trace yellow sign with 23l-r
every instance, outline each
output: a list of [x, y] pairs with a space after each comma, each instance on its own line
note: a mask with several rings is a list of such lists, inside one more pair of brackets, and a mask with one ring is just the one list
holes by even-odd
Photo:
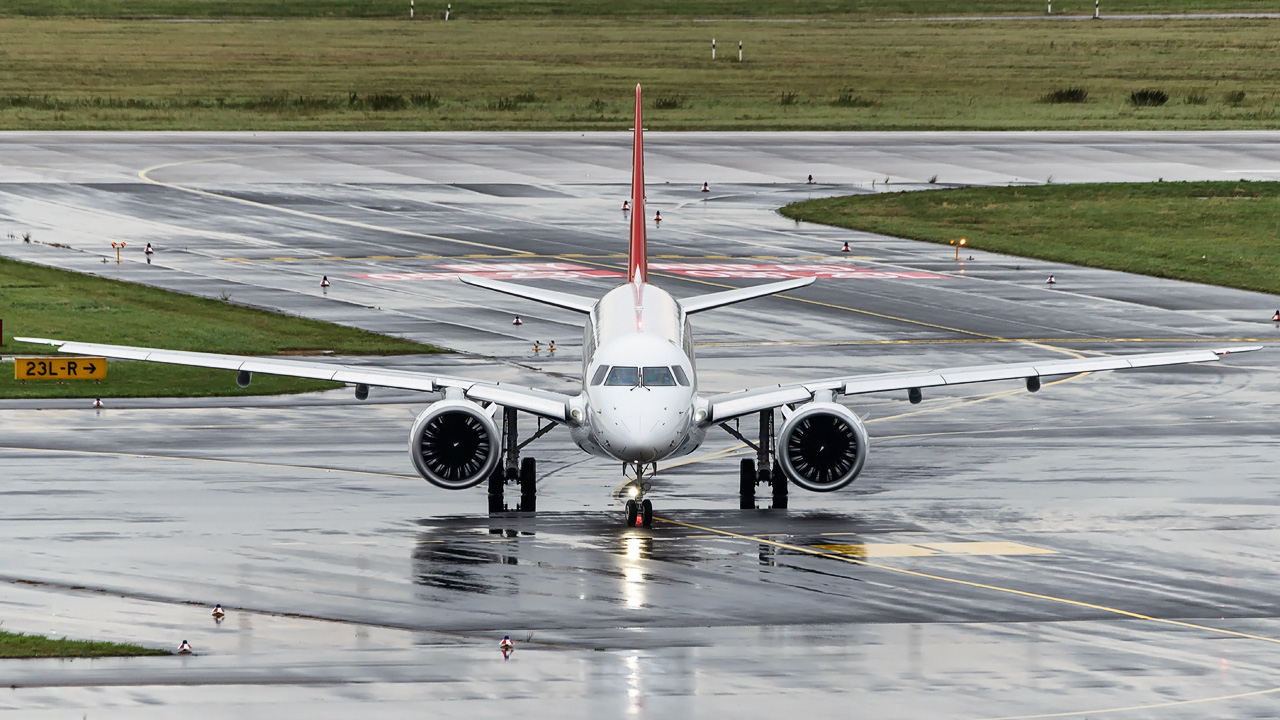
[[106, 359], [85, 357], [59, 358], [30, 358], [18, 357], [14, 359], [16, 380], [75, 380], [104, 379], [106, 375]]

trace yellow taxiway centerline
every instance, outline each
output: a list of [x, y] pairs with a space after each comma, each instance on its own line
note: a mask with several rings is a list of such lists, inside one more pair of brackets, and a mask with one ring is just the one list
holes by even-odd
[[1222, 635], [1280, 644], [1280, 639], [1238, 631], [1158, 617], [1103, 605], [984, 583], [954, 578], [872, 562], [852, 556], [774, 540], [694, 524], [668, 518], [658, 517], [659, 521], [686, 528], [793, 551], [800, 553], [913, 577], [1035, 599], [1089, 609], [1133, 619]]

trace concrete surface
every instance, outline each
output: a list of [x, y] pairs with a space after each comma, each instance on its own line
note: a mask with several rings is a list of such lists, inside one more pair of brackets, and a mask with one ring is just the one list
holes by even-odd
[[[700, 453], [664, 468], [652, 495], [662, 520], [650, 531], [622, 527], [615, 498], [619, 467], [584, 456], [558, 431], [530, 446], [542, 474], [538, 516], [485, 516], [483, 490], [444, 492], [414, 476], [404, 448], [408, 425], [429, 399], [387, 392], [357, 404], [345, 390], [297, 398], [113, 401], [97, 412], [78, 401], [0, 401], [0, 618], [3, 629], [196, 649], [194, 657], [0, 662], [0, 715], [25, 718], [402, 717], [778, 717], [1274, 717], [1278, 703], [1280, 495], [1275, 486], [1279, 354], [1267, 350], [1207, 367], [1071, 376], [1031, 396], [1016, 383], [930, 391], [918, 407], [893, 394], [854, 398], [874, 442], [865, 472], [850, 489], [826, 495], [793, 490], [790, 510], [735, 510], [740, 443], [716, 431]], [[577, 380], [579, 332], [572, 314], [486, 293], [447, 278], [462, 267], [591, 296], [605, 291], [624, 262], [627, 138], [620, 134], [70, 134], [0, 133], [0, 234], [32, 232], [35, 244], [0, 238], [0, 254], [386, 331], [455, 348], [461, 353], [387, 361], [571, 390]], [[1280, 173], [1280, 133], [651, 134], [647, 142], [651, 205], [665, 220], [651, 235], [657, 281], [680, 297], [815, 268], [834, 276], [801, 291], [698, 316], [700, 375], [705, 392], [839, 373], [1208, 346], [1275, 339], [1275, 297], [978, 253], [958, 263], [944, 247], [794, 223], [772, 209], [808, 196], [922, 187], [935, 172], [943, 184], [1263, 178]], [[122, 265], [100, 263], [112, 240], [129, 242]], [[509, 661], [496, 648], [505, 633], [518, 643]], [[532, 340], [553, 340], [558, 352], [532, 354]], [[229, 610], [219, 625], [208, 614], [216, 601]], [[147, 241], [159, 248], [149, 267], [140, 252]]]

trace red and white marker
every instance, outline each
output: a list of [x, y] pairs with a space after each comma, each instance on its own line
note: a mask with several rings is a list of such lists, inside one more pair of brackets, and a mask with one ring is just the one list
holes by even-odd
[[706, 182], [704, 182], [701, 192], [709, 192], [709, 184]]
[[192, 648], [190, 644], [184, 639], [181, 643], [179, 649], [179, 654], [192, 654]]
[[842, 252], [850, 252], [850, 250], [848, 242], [846, 240], [843, 245]]
[[519, 326], [523, 324], [523, 322], [519, 316], [516, 316], [513, 321], [512, 324], [515, 326]]

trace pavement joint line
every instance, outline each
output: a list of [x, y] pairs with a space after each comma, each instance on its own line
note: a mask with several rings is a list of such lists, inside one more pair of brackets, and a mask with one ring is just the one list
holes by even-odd
[[412, 480], [420, 479], [415, 476], [360, 470], [284, 464], [257, 461], [154, 454], [118, 451], [107, 451], [0, 445], [0, 450], [11, 450], [90, 455], [97, 456], [126, 457], [149, 459], [192, 461], [240, 465], [247, 465], [290, 469], [335, 472]]
[[[1271, 643], [1280, 644], [1280, 639], [1232, 630], [1148, 615], [1118, 608], [1061, 597], [950, 577], [871, 562], [863, 559], [837, 553], [826, 552], [805, 546], [771, 540], [766, 538], [703, 526], [663, 517], [656, 517], [663, 522], [700, 531], [718, 534], [724, 537], [769, 545], [805, 554], [886, 571], [907, 576], [976, 588], [1105, 612], [1119, 616], [1187, 629]], [[1051, 715], [1031, 717], [1055, 717]]]
[[138, 171], [137, 176], [144, 182], [180, 191], [221, 200], [235, 202], [291, 215], [368, 230], [448, 242], [515, 254], [519, 255], [520, 251], [510, 248], [415, 231], [377, 225], [322, 215], [237, 197], [152, 179], [149, 174], [158, 170], [180, 166], [240, 159], [298, 155], [303, 153], [273, 153], [218, 157], [159, 164]]

